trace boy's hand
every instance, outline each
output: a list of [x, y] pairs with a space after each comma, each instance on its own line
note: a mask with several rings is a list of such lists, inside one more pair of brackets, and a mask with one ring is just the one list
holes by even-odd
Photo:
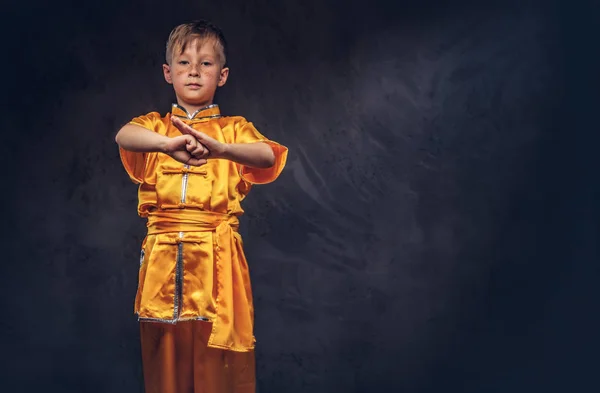
[[186, 145], [186, 149], [193, 157], [198, 158], [205, 158], [210, 154], [209, 150], [196, 139], [192, 137], [192, 138], [188, 140], [188, 144]]
[[195, 139], [208, 150], [208, 154], [202, 158], [224, 158], [227, 148], [227, 144], [220, 142], [204, 133], [194, 129], [185, 123], [177, 117], [172, 117], [171, 120], [173, 125], [179, 129], [185, 136], [191, 136]]
[[208, 150], [201, 144], [191, 135], [183, 135], [168, 139], [165, 144], [165, 154], [184, 164], [195, 166], [200, 166], [206, 164], [207, 161], [205, 157], [208, 155]]

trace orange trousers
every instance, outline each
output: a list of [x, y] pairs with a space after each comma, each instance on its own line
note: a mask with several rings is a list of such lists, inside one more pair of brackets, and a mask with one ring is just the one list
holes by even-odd
[[146, 393], [255, 393], [256, 382], [255, 377], [255, 360], [254, 351], [246, 352], [236, 352], [207, 347], [207, 343], [212, 327], [210, 323], [198, 321], [184, 321], [173, 325], [169, 324], [149, 322], [140, 322], [141, 343], [144, 379]]

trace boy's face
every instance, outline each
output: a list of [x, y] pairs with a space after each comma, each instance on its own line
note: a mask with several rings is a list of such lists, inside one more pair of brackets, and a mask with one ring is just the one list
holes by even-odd
[[173, 86], [178, 100], [178, 104], [196, 109], [212, 104], [216, 89], [226, 83], [229, 72], [229, 68], [221, 68], [221, 58], [215, 39], [193, 39], [186, 47], [182, 53], [173, 53], [171, 65], [163, 64], [164, 79]]

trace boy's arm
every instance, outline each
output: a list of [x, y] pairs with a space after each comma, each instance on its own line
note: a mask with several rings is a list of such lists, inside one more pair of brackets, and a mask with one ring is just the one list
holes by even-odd
[[253, 143], [231, 144], [224, 144], [224, 151], [220, 154], [221, 158], [227, 159], [235, 162], [241, 165], [256, 168], [269, 168], [273, 166], [275, 162], [275, 156], [272, 149], [268, 144], [261, 142], [255, 142]]
[[116, 143], [125, 150], [136, 152], [159, 152], [166, 153], [167, 143], [170, 138], [136, 125], [131, 124], [127, 124], [120, 129], [115, 138]]
[[197, 166], [207, 163], [205, 158], [208, 154], [208, 150], [203, 146], [191, 135], [182, 135], [171, 138], [146, 129], [143, 127], [131, 124], [127, 124], [120, 129], [115, 138], [116, 143], [123, 149], [134, 152], [159, 152], [167, 154], [176, 160], [185, 164]]
[[178, 118], [172, 117], [172, 123], [183, 133], [192, 136], [209, 150], [208, 158], [219, 158], [231, 160], [241, 165], [256, 168], [269, 168], [273, 166], [275, 162], [275, 156], [271, 147], [266, 143], [261, 142], [249, 143], [228, 144], [220, 142], [201, 132], [194, 129], [186, 124]]

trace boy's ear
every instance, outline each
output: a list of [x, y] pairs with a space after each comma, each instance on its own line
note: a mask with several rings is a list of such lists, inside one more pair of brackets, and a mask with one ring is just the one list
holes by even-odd
[[163, 64], [163, 71], [164, 77], [167, 83], [172, 84], [173, 82], [172, 80], [170, 66], [167, 64]]
[[218, 84], [219, 87], [223, 86], [226, 82], [228, 78], [229, 72], [229, 68], [223, 68], [220, 73], [219, 77]]

